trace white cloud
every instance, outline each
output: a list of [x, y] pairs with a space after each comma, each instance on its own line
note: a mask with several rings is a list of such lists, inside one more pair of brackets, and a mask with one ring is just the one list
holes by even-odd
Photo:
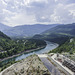
[[31, 24], [35, 23], [36, 21], [34, 16], [33, 15], [29, 15], [31, 16], [25, 14], [25, 13], [20, 14], [22, 13], [18, 14], [16, 14], [10, 18], [6, 17], [5, 20], [4, 24], [10, 24], [8, 25], [13, 26], [14, 23], [14, 26], [18, 25]]
[[68, 15], [73, 15], [71, 16], [75, 17], [75, 10], [70, 10], [70, 14]]
[[75, 22], [75, 0], [0, 0], [0, 21], [1, 23], [5, 23], [5, 24], [14, 26], [17, 25], [36, 23], [38, 22], [39, 23], [70, 23]]

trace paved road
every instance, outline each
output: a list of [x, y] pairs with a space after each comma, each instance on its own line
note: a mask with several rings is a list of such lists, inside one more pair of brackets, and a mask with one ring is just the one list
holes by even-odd
[[57, 69], [55, 67], [46, 57], [40, 57], [41, 60], [49, 71], [52, 75], [61, 75], [60, 71]]

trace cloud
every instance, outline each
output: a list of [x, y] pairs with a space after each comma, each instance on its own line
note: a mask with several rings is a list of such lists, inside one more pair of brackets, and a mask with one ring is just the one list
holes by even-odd
[[25, 24], [41, 23], [71, 23], [75, 22], [75, 0], [0, 0], [0, 22], [6, 24], [10, 26], [13, 26]]
[[[57, 23], [71, 23], [75, 22], [75, 8], [74, 10], [75, 4], [64, 5], [62, 4], [58, 4], [58, 5], [55, 10], [53, 14], [51, 16], [51, 21]], [[58, 13], [58, 11], [59, 11], [59, 12]]]
[[[27, 12], [30, 14], [32, 13], [32, 14], [35, 14], [35, 15], [37, 22], [46, 22], [50, 20], [48, 19], [49, 17], [53, 12], [56, 5], [55, 1], [54, 0], [50, 0], [51, 1], [45, 2], [45, 0], [40, 2], [40, 1], [37, 2], [37, 1], [35, 1], [29, 4], [30, 7], [27, 7]], [[45, 19], [42, 18], [42, 17], [45, 17]], [[46, 0], [47, 1], [47, 0]]]
[[24, 25], [26, 23], [27, 24], [31, 23], [29, 24], [32, 24], [36, 22], [35, 16], [31, 15], [30, 16], [25, 14], [26, 13], [18, 13], [20, 14], [16, 14], [10, 18], [7, 17], [3, 20], [6, 20], [3, 22], [12, 26], [14, 25], [15, 26], [17, 25], [15, 24], [20, 25]]

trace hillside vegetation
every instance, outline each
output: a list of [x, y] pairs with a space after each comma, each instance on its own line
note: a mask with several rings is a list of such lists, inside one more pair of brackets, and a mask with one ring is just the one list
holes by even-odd
[[52, 33], [58, 34], [71, 36], [75, 36], [75, 23], [72, 24], [60, 25], [57, 26], [42, 33], [44, 35], [50, 35]]
[[64, 44], [70, 37], [75, 37], [75, 23], [71, 24], [63, 25], [59, 25], [48, 30], [44, 32], [39, 35], [36, 35], [32, 38], [42, 39], [46, 40], [57, 43], [60, 45]]
[[[62, 45], [51, 51], [50, 50], [50, 54], [51, 52], [55, 53], [59, 52], [57, 53], [68, 52], [71, 54], [75, 53], [75, 38], [72, 39], [70, 39]], [[70, 41], [71, 40], [73, 41]]]
[[7, 36], [1, 32], [0, 33], [0, 59], [11, 56], [21, 53], [30, 51], [32, 48], [33, 50], [38, 48], [45, 47], [46, 46], [46, 42], [42, 40], [34, 39], [25, 39], [21, 40], [23, 39], [16, 40], [12, 40]]
[[0, 39], [10, 39], [10, 37], [9, 37], [2, 32], [0, 30]]
[[41, 39], [46, 40], [51, 42], [58, 43], [60, 45], [61, 45], [67, 41], [70, 37], [68, 36], [60, 35], [56, 34], [52, 34], [50, 35], [36, 35], [32, 37], [35, 39]]
[[4, 58], [10, 56], [24, 52], [30, 51], [31, 49], [35, 49], [39, 48], [44, 47], [46, 46], [46, 42], [45, 42], [42, 40], [31, 39], [25, 40], [20, 40], [16, 41], [10, 40], [2, 39], [0, 43], [0, 50], [1, 48], [0, 53], [0, 58]]

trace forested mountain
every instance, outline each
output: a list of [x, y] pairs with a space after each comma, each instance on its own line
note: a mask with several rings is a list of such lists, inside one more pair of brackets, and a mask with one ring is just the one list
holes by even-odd
[[12, 28], [8, 26], [1, 23], [0, 24], [0, 31], [2, 31], [2, 32], [6, 30]]
[[13, 40], [9, 38], [11, 37], [9, 37], [3, 33], [1, 31], [0, 33], [0, 59], [3, 58], [7, 57], [18, 54], [24, 52], [26, 52], [32, 49], [36, 49], [41, 47], [45, 47], [46, 46], [46, 42], [42, 40], [34, 39], [25, 39]]
[[68, 37], [74, 37], [75, 35], [75, 23], [71, 24], [63, 25], [59, 25], [48, 30], [44, 32], [39, 35], [36, 35], [32, 38], [42, 39], [46, 40], [57, 43], [61, 45], [62, 44], [70, 38]]
[[11, 37], [25, 37], [32, 36], [36, 34], [39, 34], [43, 32], [56, 26], [60, 24], [56, 24], [46, 25], [40, 24], [36, 24], [34, 25], [27, 25], [17, 26], [7, 30], [3, 31], [5, 34]]
[[0, 39], [0, 59], [3, 58], [7, 57], [21, 53], [27, 52], [31, 50], [31, 49], [36, 50], [34, 49], [41, 48], [42, 47], [43, 49], [46, 45], [46, 42], [42, 40], [33, 39], [19, 40], [14, 41], [12, 40], [4, 39]]
[[75, 36], [75, 23], [72, 24], [60, 25], [57, 26], [42, 33], [44, 35], [50, 35], [51, 33], [63, 35], [74, 36]]
[[0, 39], [10, 39], [10, 37], [9, 37], [2, 32], [0, 30]]
[[51, 52], [55, 53], [53, 52], [58, 53], [56, 52], [60, 53], [64, 52], [68, 52], [72, 54], [73, 53], [75, 53], [75, 38], [71, 38], [73, 39], [70, 39], [67, 41], [62, 45], [55, 49], [51, 51]]

